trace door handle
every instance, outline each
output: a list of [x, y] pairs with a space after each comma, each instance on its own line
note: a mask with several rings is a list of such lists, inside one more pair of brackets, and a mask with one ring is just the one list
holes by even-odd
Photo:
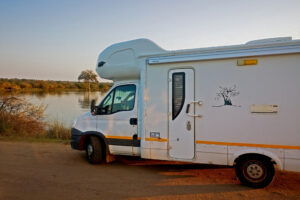
[[203, 101], [199, 100], [197, 101], [193, 101], [189, 103], [199, 104], [197, 105], [201, 106], [203, 105]]
[[193, 115], [188, 113], [187, 115], [191, 117], [197, 117], [201, 118], [203, 116], [201, 115]]
[[203, 101], [199, 100], [197, 101], [193, 101], [188, 104], [187, 103], [186, 110], [186, 114], [191, 117], [202, 117], [202, 115], [194, 115], [189, 113], [190, 104], [199, 104], [197, 105], [202, 106], [203, 105]]
[[186, 108], [186, 112], [188, 115], [189, 112], [190, 104], [187, 104]]
[[137, 125], [137, 118], [130, 118], [129, 122], [131, 126], [132, 125]]

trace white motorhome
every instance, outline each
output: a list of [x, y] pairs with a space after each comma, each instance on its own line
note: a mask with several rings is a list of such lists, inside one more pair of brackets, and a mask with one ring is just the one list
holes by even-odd
[[300, 171], [300, 40], [293, 40], [289, 37], [250, 41], [245, 44], [239, 45], [170, 51], [164, 50], [148, 39], [139, 39], [115, 44], [105, 49], [99, 56], [96, 70], [100, 77], [114, 81], [114, 85], [103, 99], [97, 106], [92, 101], [91, 112], [87, 113], [75, 120], [72, 130], [71, 148], [81, 150], [86, 150], [88, 160], [92, 163], [98, 163], [104, 160], [106, 155], [133, 155], [148, 159], [168, 160], [234, 166], [238, 177], [243, 184], [253, 187], [264, 187], [272, 181], [275, 172], [274, 165], [281, 170]]

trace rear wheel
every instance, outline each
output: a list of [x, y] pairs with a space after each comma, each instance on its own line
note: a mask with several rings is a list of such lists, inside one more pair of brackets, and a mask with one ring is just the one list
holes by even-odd
[[89, 140], [86, 146], [86, 155], [89, 162], [93, 164], [99, 163], [103, 161], [103, 151], [101, 141], [95, 136], [91, 136], [90, 135]]
[[235, 168], [237, 176], [242, 183], [242, 184], [255, 188], [260, 188], [264, 187], [268, 185], [272, 182], [275, 172], [274, 167], [272, 163], [269, 158], [258, 156], [245, 156], [237, 161]]

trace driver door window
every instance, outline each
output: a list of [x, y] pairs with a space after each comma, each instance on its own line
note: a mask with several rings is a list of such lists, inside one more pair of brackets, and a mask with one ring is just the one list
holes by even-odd
[[123, 86], [119, 86], [117, 87], [112, 91], [110, 93], [104, 100], [100, 107], [100, 114], [110, 114], [115, 113], [121, 111], [128, 111], [133, 110], [135, 102], [135, 98], [136, 86], [134, 85], [125, 85]]
[[133, 109], [134, 108], [135, 94], [135, 85], [128, 85], [124, 86], [121, 86], [116, 88], [115, 91], [113, 105], [112, 109], [112, 113], [114, 113], [120, 111], [128, 111]]

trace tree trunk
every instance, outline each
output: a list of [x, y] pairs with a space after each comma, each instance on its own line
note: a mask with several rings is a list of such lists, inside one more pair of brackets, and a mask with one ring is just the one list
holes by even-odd
[[224, 99], [224, 105], [232, 105], [232, 103], [230, 99]]

